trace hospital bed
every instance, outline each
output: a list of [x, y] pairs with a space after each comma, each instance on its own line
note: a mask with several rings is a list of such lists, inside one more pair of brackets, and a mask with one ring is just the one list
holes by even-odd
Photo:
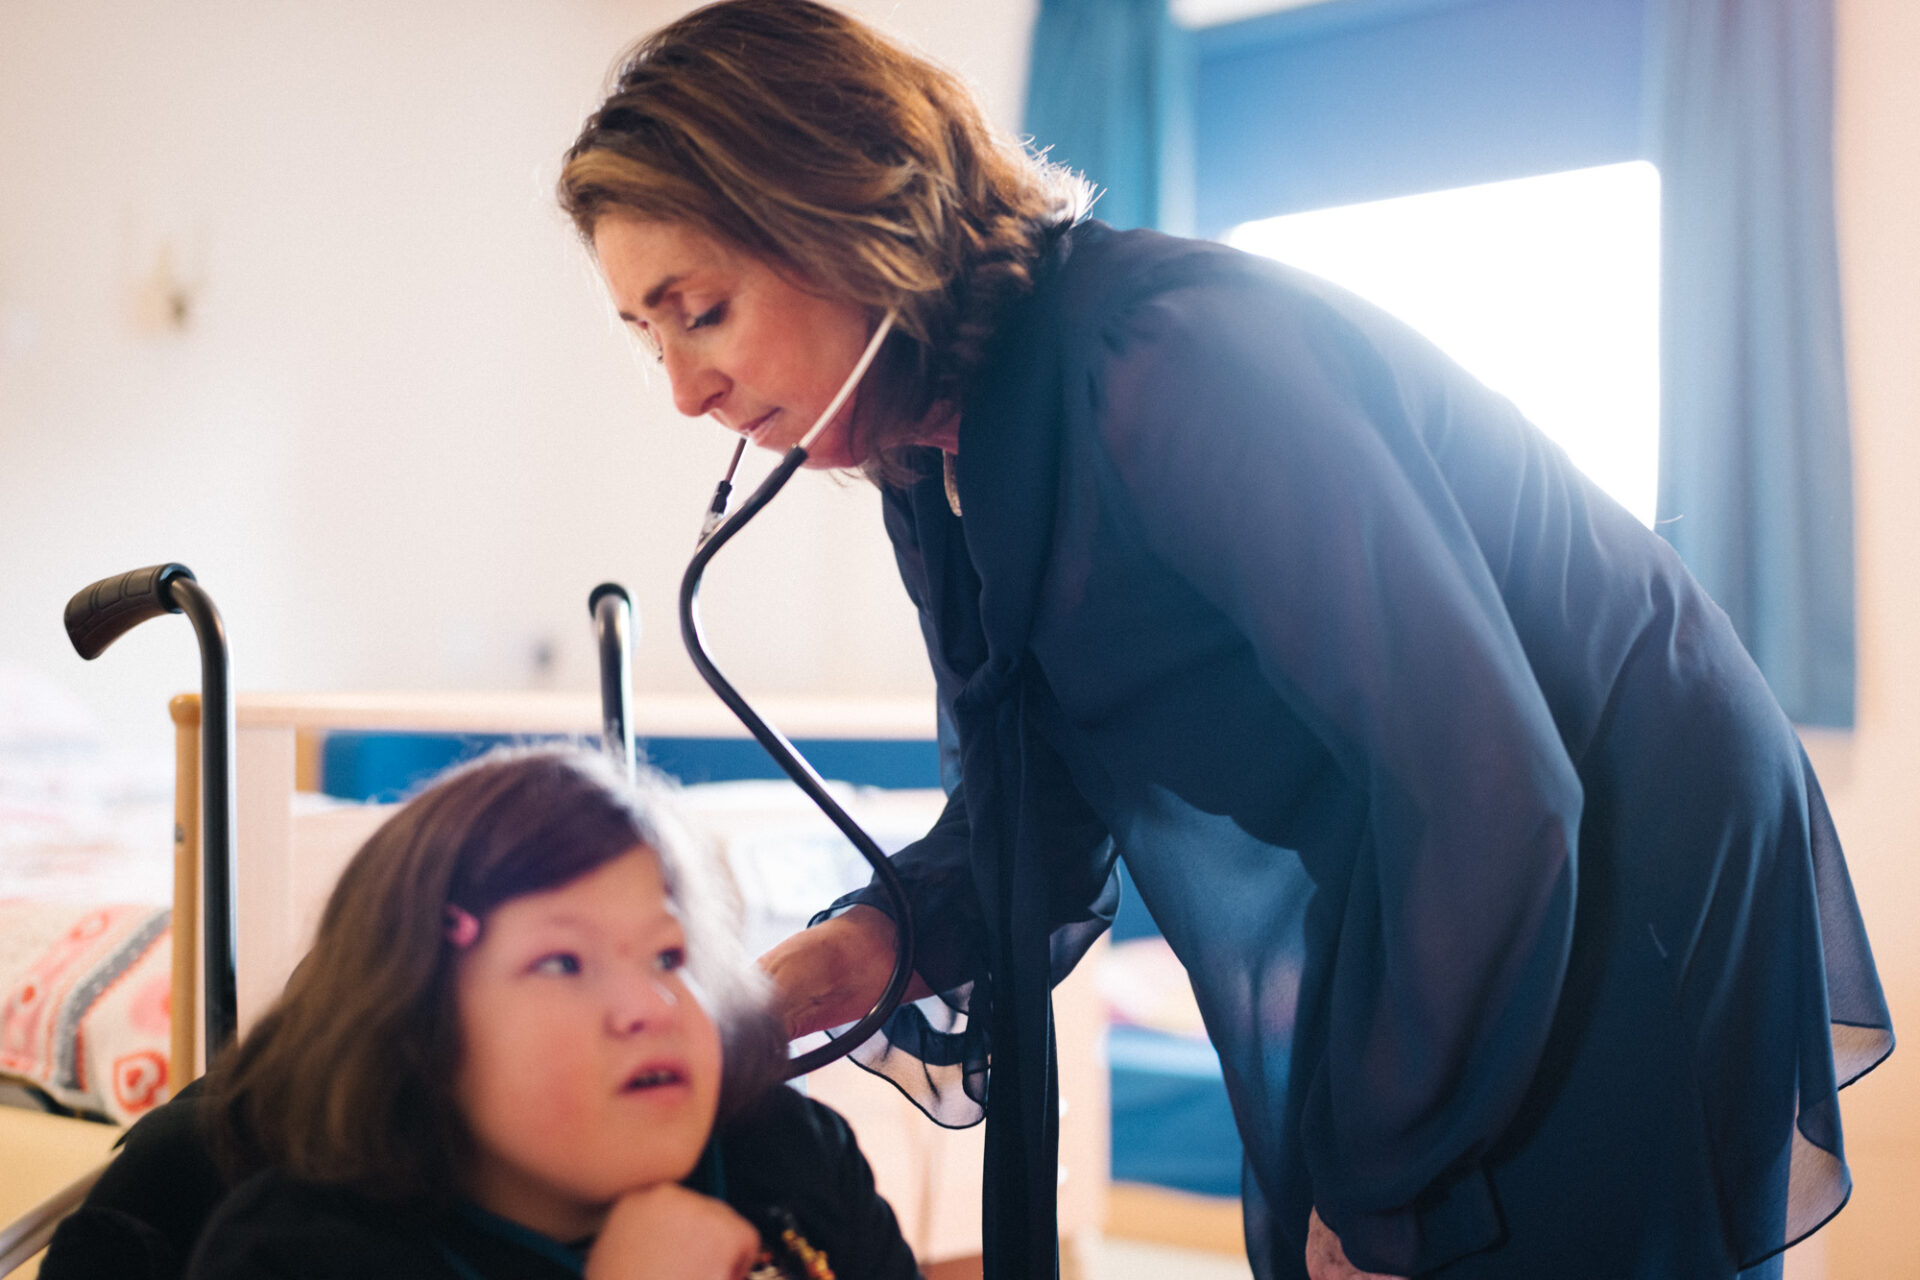
[[[235, 715], [236, 827], [241, 839], [234, 884], [238, 1018], [243, 1031], [273, 998], [305, 947], [319, 908], [341, 866], [393, 806], [364, 800], [404, 790], [365, 768], [369, 756], [431, 744], [476, 748], [494, 741], [565, 736], [597, 741], [603, 727], [599, 703], [590, 695], [437, 693], [378, 695], [251, 695], [238, 698]], [[805, 923], [806, 915], [866, 875], [844, 842], [789, 783], [770, 780], [756, 748], [718, 704], [704, 696], [639, 698], [631, 722], [648, 756], [683, 779], [688, 806], [726, 856], [742, 895], [750, 948], [764, 946]], [[808, 1076], [808, 1091], [847, 1114], [916, 1253], [933, 1275], [966, 1274], [979, 1248], [980, 1130], [945, 1131], [925, 1120], [890, 1085], [845, 1062]], [[884, 844], [899, 844], [926, 830], [940, 806], [931, 708], [923, 702], [767, 699], [762, 710], [820, 764], [851, 811]], [[1100, 1229], [1107, 1213], [1107, 1088], [1101, 1049], [1106, 1015], [1089, 969], [1085, 968], [1058, 996], [1063, 1117], [1060, 1219], [1068, 1273], [1075, 1269], [1073, 1241]], [[200, 891], [197, 828], [199, 698], [187, 694], [171, 702], [177, 744], [170, 1078], [182, 1083], [200, 1072], [205, 1053], [197, 947]], [[11, 1131], [0, 1113], [0, 1166], [34, 1159], [23, 1131], [48, 1119], [23, 1115]], [[86, 1124], [81, 1145], [88, 1158], [114, 1130]], [[48, 1166], [42, 1195], [66, 1184], [70, 1170]], [[0, 1204], [0, 1223], [24, 1206]], [[863, 788], [867, 776], [892, 785]]]

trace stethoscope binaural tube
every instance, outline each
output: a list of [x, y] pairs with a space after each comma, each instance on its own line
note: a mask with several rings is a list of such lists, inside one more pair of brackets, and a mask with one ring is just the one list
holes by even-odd
[[897, 931], [896, 961], [888, 982], [877, 1003], [842, 1035], [789, 1061], [788, 1078], [807, 1074], [853, 1051], [879, 1029], [899, 1006], [911, 977], [915, 934], [910, 907], [900, 878], [884, 852], [831, 795], [822, 779], [785, 736], [761, 718], [718, 669], [707, 652], [698, 613], [698, 592], [706, 567], [719, 550], [770, 502], [808, 458], [808, 448], [852, 393], [893, 325], [894, 313], [886, 313], [846, 381], [812, 427], [731, 516], [716, 524], [732, 474], [731, 465], [702, 532], [702, 537], [683, 576], [678, 602], [683, 644], [700, 675], [770, 755], [870, 863], [893, 908]]

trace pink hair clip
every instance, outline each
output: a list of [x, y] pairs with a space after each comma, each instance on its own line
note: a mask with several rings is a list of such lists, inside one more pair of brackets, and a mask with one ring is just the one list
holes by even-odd
[[454, 904], [445, 907], [445, 938], [457, 950], [464, 950], [476, 942], [480, 933], [480, 922], [474, 915]]

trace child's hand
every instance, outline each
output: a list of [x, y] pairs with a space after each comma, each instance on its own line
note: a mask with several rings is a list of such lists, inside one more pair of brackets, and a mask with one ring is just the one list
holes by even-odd
[[726, 1203], [673, 1184], [665, 1184], [625, 1195], [616, 1202], [588, 1257], [585, 1280], [742, 1280], [761, 1249], [760, 1233]]

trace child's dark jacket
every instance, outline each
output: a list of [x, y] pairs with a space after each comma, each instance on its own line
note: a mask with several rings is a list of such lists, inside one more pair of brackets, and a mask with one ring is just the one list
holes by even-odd
[[[65, 1224], [44, 1276], [116, 1275], [135, 1280], [230, 1280], [409, 1277], [419, 1280], [535, 1280], [576, 1276], [582, 1253], [468, 1211], [394, 1207], [339, 1190], [300, 1184], [271, 1171], [246, 1180], [216, 1203], [220, 1186], [193, 1129], [193, 1099], [182, 1098], [136, 1127], [101, 1194]], [[874, 1189], [871, 1172], [846, 1122], [832, 1110], [781, 1087], [750, 1111], [722, 1126], [695, 1180], [772, 1235], [790, 1223], [842, 1280], [906, 1280], [919, 1274], [890, 1208]]]

